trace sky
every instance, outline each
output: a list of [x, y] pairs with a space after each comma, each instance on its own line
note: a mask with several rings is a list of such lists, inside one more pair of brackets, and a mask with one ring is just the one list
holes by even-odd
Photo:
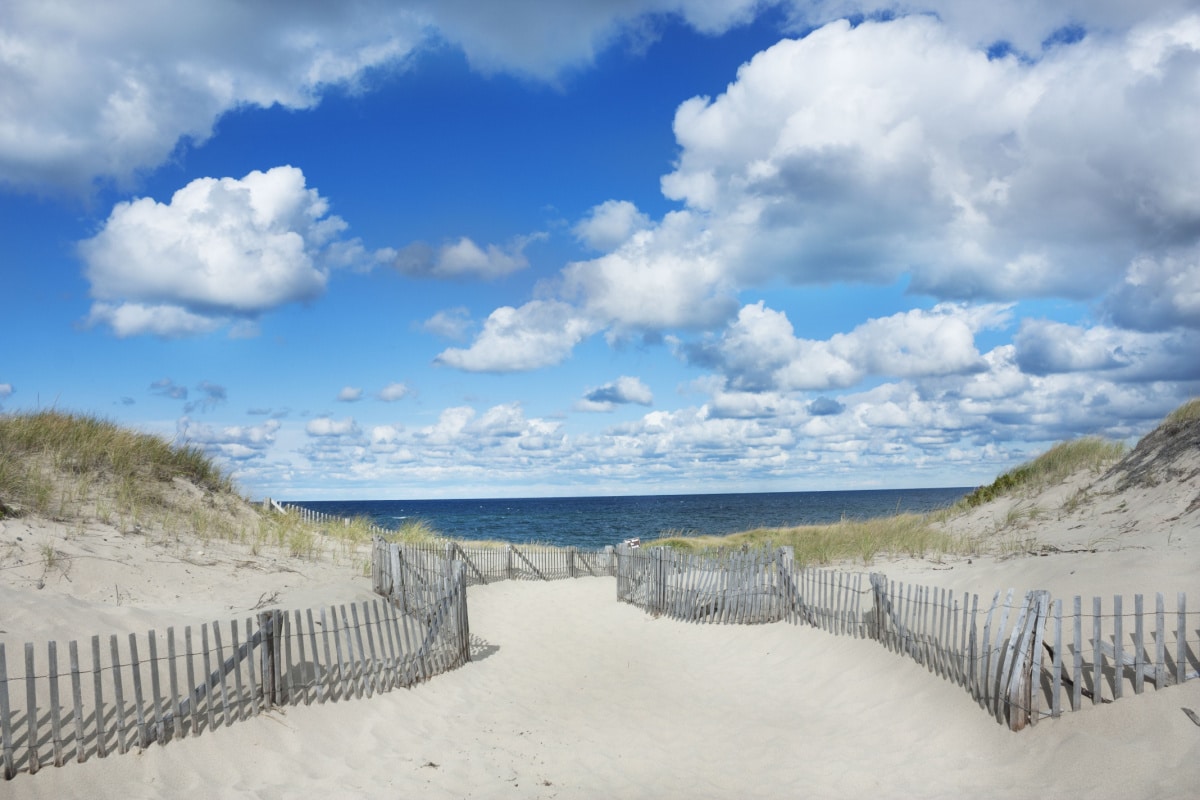
[[95, 415], [210, 452], [248, 496], [287, 499], [398, 499], [803, 491], [980, 485], [1062, 440], [1090, 434], [1132, 441], [1200, 391], [1200, 12], [1196, 0], [914, 0], [511, 0], [276, 2], [126, 0], [97, 8], [85, 0], [6, 0], [0, 21], [0, 413], [55, 409]]

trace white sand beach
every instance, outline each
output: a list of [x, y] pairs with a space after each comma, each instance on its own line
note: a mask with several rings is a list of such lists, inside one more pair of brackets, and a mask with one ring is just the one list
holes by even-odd
[[[1093, 708], [1013, 734], [976, 706], [962, 690], [875, 643], [782, 623], [756, 626], [691, 625], [650, 616], [616, 601], [612, 578], [585, 578], [546, 583], [511, 581], [470, 588], [473, 663], [410, 689], [330, 705], [291, 707], [163, 747], [19, 775], [3, 788], [12, 798], [113, 797], [540, 797], [963, 797], [1191, 797], [1200, 781], [1200, 731], [1179, 708], [1200, 708], [1200, 680]], [[5, 591], [6, 619], [52, 619], [49, 629], [65, 636], [68, 615], [85, 631], [177, 624], [182, 616], [210, 617], [217, 608], [184, 603], [177, 609], [123, 606], [96, 613], [48, 587], [36, 592]], [[365, 578], [342, 578], [301, 590], [292, 573], [263, 573], [260, 585], [279, 592], [286, 606], [362, 598], [369, 593]], [[1025, 572], [1024, 567], [1053, 564], [1049, 556], [941, 569], [937, 577], [1001, 587]], [[1111, 575], [1106, 590], [1125, 591], [1144, 554], [1137, 551], [1105, 555], [1088, 584], [1099, 589], [1101, 571]], [[1074, 565], [1090, 572], [1089, 558], [1076, 555], [1056, 558], [1058, 571]], [[187, 586], [188, 596], [216, 599], [218, 585], [206, 594]], [[249, 605], [259, 596], [247, 580], [243, 592]], [[1158, 576], [1142, 573], [1149, 589], [1161, 585]], [[914, 573], [939, 567], [911, 565]]]

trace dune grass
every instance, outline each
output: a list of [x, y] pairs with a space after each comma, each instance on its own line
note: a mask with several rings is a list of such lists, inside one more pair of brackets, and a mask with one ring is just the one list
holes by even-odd
[[1098, 437], [1085, 437], [1057, 444], [1040, 456], [1000, 475], [993, 483], [976, 489], [961, 501], [966, 507], [971, 508], [1004, 496], [1026, 491], [1034, 491], [1062, 481], [1071, 475], [1082, 470], [1097, 472], [1116, 462], [1124, 454], [1125, 446], [1122, 442], [1108, 441]]
[[32, 413], [0, 415], [0, 502], [10, 507], [15, 505], [49, 515], [71, 515], [102, 486], [114, 505], [138, 509], [161, 502], [161, 486], [176, 477], [184, 478], [203, 491], [232, 493], [232, 479], [198, 448], [172, 443], [161, 437], [128, 429], [98, 417], [51, 410]]
[[1177, 408], [1166, 417], [1165, 423], [1175, 425], [1200, 419], [1200, 398], [1195, 398]]
[[755, 549], [791, 546], [797, 563], [825, 565], [845, 561], [860, 561], [866, 565], [881, 557], [922, 557], [969, 553], [974, 545], [934, 527], [928, 514], [903, 513], [891, 516], [867, 519], [844, 519], [834, 524], [759, 529], [722, 536], [688, 536], [670, 535], [642, 544], [651, 547], [660, 546], [696, 553], [727, 548], [744, 548]]
[[[1055, 445], [1044, 454], [1001, 475], [992, 484], [980, 487], [949, 508], [923, 514], [905, 513], [873, 519], [845, 519], [833, 524], [759, 529], [723, 536], [696, 536], [677, 531], [666, 531], [662, 536], [643, 545], [667, 547], [694, 553], [727, 548], [756, 548], [793, 547], [797, 563], [822, 565], [851, 561], [871, 564], [875, 558], [965, 556], [987, 553], [1003, 556], [1036, 549], [1037, 545], [1033, 537], [972, 537], [950, 534], [939, 525], [969, 509], [1007, 495], [1036, 491], [1061, 481], [1081, 470], [1099, 471], [1116, 462], [1124, 452], [1124, 444], [1091, 436]], [[1023, 519], [1036, 520], [1044, 511], [1034, 506], [1028, 509], [1010, 509], [1003, 528], [1012, 528]], [[1200, 400], [1177, 411], [1200, 416]]]

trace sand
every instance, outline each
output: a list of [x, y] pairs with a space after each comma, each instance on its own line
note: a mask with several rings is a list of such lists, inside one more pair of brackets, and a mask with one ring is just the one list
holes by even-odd
[[[1185, 798], [1200, 785], [1200, 729], [1180, 709], [1200, 709], [1200, 680], [1070, 714], [1013, 734], [974, 704], [965, 691], [877, 644], [781, 623], [756, 626], [701, 626], [654, 618], [615, 600], [615, 580], [591, 577], [550, 583], [506, 581], [469, 589], [473, 662], [412, 689], [324, 706], [292, 707], [162, 747], [19, 775], [0, 789], [10, 798], [308, 797], [561, 798], [996, 797]], [[0, 637], [14, 650], [26, 641], [45, 642], [244, 616], [261, 602], [295, 609], [371, 598], [360, 554], [313, 562], [222, 544], [203, 544], [120, 532], [104, 524], [66, 525], [35, 519], [0, 520]], [[1200, 514], [1185, 510], [1191, 498], [1179, 489], [1163, 498], [1103, 495], [1075, 514], [1049, 512], [996, 535], [1037, 539], [1036, 553], [997, 557], [881, 562], [869, 567], [900, 579], [989, 594], [999, 588], [1048, 588], [1057, 596], [1188, 592], [1192, 605], [1200, 608]], [[956, 523], [986, 529], [1012, 519], [1006, 507], [991, 507]], [[60, 556], [47, 566], [46, 543]]]

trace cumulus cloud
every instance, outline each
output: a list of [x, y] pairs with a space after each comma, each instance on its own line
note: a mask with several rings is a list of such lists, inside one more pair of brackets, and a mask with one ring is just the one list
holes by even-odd
[[575, 225], [572, 231], [579, 241], [592, 249], [606, 251], [614, 249], [627, 240], [635, 232], [649, 228], [651, 224], [649, 217], [637, 209], [636, 205], [628, 201], [609, 200], [592, 208], [586, 217]]
[[1161, 332], [1140, 332], [1098, 325], [1087, 327], [1046, 320], [1024, 320], [1013, 342], [1016, 362], [1021, 370], [1032, 375], [1048, 375], [1058, 373], [1110, 373], [1107, 377], [1115, 381], [1187, 381], [1200, 377], [1200, 360], [1193, 356], [1200, 344], [1200, 331], [1180, 330]]
[[614, 42], [646, 43], [654, 39], [655, 20], [666, 13], [702, 32], [719, 33], [752, 17], [758, 0], [636, 0], [615, 4], [530, 0], [498, 6], [462, 0], [382, 3], [365, 0], [297, 5], [220, 0], [194, 5], [138, 3], [107, 10], [104, 22], [98, 24], [91, 4], [78, 0], [57, 3], [51, 14], [39, 0], [13, 0], [5, 5], [5, 41], [0, 53], [0, 105], [17, 124], [0, 126], [0, 181], [23, 187], [54, 186], [84, 191], [96, 177], [127, 179], [168, 159], [181, 141], [199, 146], [213, 135], [215, 122], [227, 111], [248, 106], [303, 109], [315, 106], [329, 87], [355, 87], [364, 71], [383, 66], [396, 67], [428, 45], [457, 44], [477, 70], [512, 72], [551, 82], [564, 70], [585, 66]]
[[315, 189], [308, 189], [301, 170], [287, 166], [249, 173], [243, 178], [199, 178], [176, 192], [168, 204], [145, 198], [117, 204], [100, 233], [78, 245], [95, 303], [89, 320], [108, 323], [119, 336], [149, 333], [165, 336], [181, 336], [207, 332], [234, 318], [253, 317], [276, 306], [314, 299], [324, 291], [330, 268], [327, 257], [346, 226]]
[[0, 383], [0, 400], [10, 397], [15, 392], [11, 383]]
[[529, 263], [524, 251], [529, 243], [546, 239], [546, 233], [537, 233], [517, 238], [504, 247], [490, 244], [482, 248], [469, 238], [461, 237], [458, 241], [445, 244], [436, 250], [422, 242], [412, 244], [400, 250], [394, 257], [393, 266], [402, 273], [412, 276], [442, 278], [472, 278], [495, 279], [529, 267]]
[[1111, 292], [1104, 305], [1109, 315], [1119, 326], [1146, 331], [1161, 330], [1177, 326], [1200, 330], [1200, 242], [1190, 247], [1174, 250], [1154, 256], [1142, 256], [1134, 260], [1127, 269], [1123, 279]]
[[473, 66], [486, 72], [505, 70], [552, 81], [565, 67], [584, 67], [616, 39], [626, 35], [653, 39], [653, 17], [670, 13], [701, 32], [716, 34], [749, 20], [758, 6], [758, 0], [636, 0], [619, 3], [562, 3], [555, 0], [521, 0], [501, 6], [464, 0], [439, 0], [423, 5], [430, 8], [442, 35], [462, 46]]
[[399, 400], [412, 394], [412, 389], [404, 383], [399, 382], [395, 382], [387, 385], [380, 391], [378, 396], [380, 400], [387, 402], [393, 402]]
[[[661, 178], [662, 193], [683, 207], [650, 221], [630, 203], [612, 199], [595, 207], [573, 230], [581, 242], [605, 251], [600, 257], [568, 264], [550, 289], [611, 340], [678, 329], [711, 329], [734, 317], [739, 293], [755, 286], [857, 282], [893, 284], [907, 276], [911, 290], [942, 300], [982, 302], [1053, 296], [1093, 300], [1112, 290], [1114, 317], [1146, 329], [1193, 321], [1191, 256], [1184, 254], [1200, 240], [1200, 160], [1193, 158], [1193, 131], [1200, 127], [1200, 15], [1147, 17], [1096, 12], [1114, 24], [1080, 40], [1036, 49], [1035, 57], [989, 58], [986, 45], [930, 14], [857, 24], [835, 21], [758, 53], [718, 97], [693, 97], [678, 106], [673, 127], [680, 150], [674, 170]], [[1038, 15], [1007, 4], [988, 18], [1001, 38], [1073, 21], [1059, 10]], [[805, 365], [828, 377], [810, 388], [849, 386], [861, 372], [843, 355], [815, 345]], [[871, 358], [893, 361], [886, 374], [904, 375], [925, 370], [918, 341], [888, 356], [877, 341], [874, 353], [851, 359], [869, 372]], [[1177, 300], [1137, 304], [1136, 300], [1177, 284]], [[861, 7], [848, 4], [820, 4], [811, 20]], [[530, 368], [564, 359], [561, 349], [555, 358], [529, 360]], [[951, 356], [977, 358], [972, 346]], [[944, 4], [961, 23], [962, 7]], [[491, 338], [486, 330], [473, 347]]]
[[360, 387], [344, 386], [339, 392], [336, 399], [340, 402], [356, 402], [362, 399], [363, 391]]
[[360, 429], [354, 419], [349, 417], [339, 421], [326, 416], [322, 416], [309, 421], [305, 428], [307, 435], [314, 437], [345, 437], [356, 436], [360, 435]]
[[589, 390], [575, 406], [577, 410], [603, 412], [611, 411], [619, 405], [630, 404], [649, 405], [653, 404], [653, 395], [649, 387], [636, 377], [621, 376], [616, 380]]
[[454, 308], [437, 312], [435, 315], [420, 325], [421, 329], [438, 336], [455, 341], [464, 341], [473, 326], [469, 310], [465, 307], [456, 307]]
[[250, 426], [231, 425], [221, 426], [201, 424], [185, 416], [178, 420], [176, 428], [177, 440], [200, 447], [210, 454], [237, 461], [263, 458], [274, 443], [282, 424], [277, 420], [269, 420], [260, 425]]
[[737, 305], [725, 260], [714, 246], [699, 217], [689, 212], [674, 212], [667, 215], [655, 229], [636, 232], [616, 250], [597, 259], [571, 263], [562, 271], [561, 288], [564, 298], [576, 302], [587, 316], [619, 331], [655, 331], [673, 328], [702, 328], [721, 323], [735, 312]]
[[1200, 207], [1191, 189], [1200, 177], [1200, 163], [1190, 157], [1191, 131], [1199, 124], [1200, 16], [1164, 23], [1148, 23], [1122, 39], [1092, 38], [1049, 52], [1039, 60], [993, 59], [932, 17], [913, 17], [856, 26], [836, 21], [800, 39], [783, 41], [752, 58], [722, 96], [687, 100], [677, 110], [674, 133], [682, 149], [677, 168], [662, 179], [664, 193], [702, 215], [715, 252], [725, 253], [725, 269], [743, 284], [781, 276], [802, 283], [838, 280], [889, 282], [910, 271], [914, 288], [946, 298], [1007, 298], [1042, 295], [1095, 296], [1136, 254], [1178, 236], [1194, 236]]
[[562, 302], [534, 300], [518, 308], [506, 306], [494, 310], [485, 322], [483, 329], [469, 348], [449, 348], [436, 356], [436, 363], [472, 372], [511, 372], [535, 369], [559, 363], [566, 358], [577, 344], [596, 330], [595, 324], [580, 315], [574, 307]]
[[222, 0], [190, 6], [173, 3], [138, 3], [107, 9], [104, 22], [97, 22], [91, 4], [75, 0], [57, 4], [51, 13], [39, 0], [14, 0], [6, 5], [4, 46], [0, 51], [0, 105], [7, 109], [6, 117], [21, 123], [0, 126], [0, 180], [21, 186], [55, 185], [72, 189], [87, 187], [96, 175], [125, 179], [168, 158], [182, 138], [199, 145], [210, 137], [218, 116], [240, 106], [306, 108], [316, 104], [325, 87], [350, 84], [365, 69], [400, 59], [428, 35], [426, 15], [413, 8], [366, 2], [288, 6]]
[[930, 310], [917, 309], [864, 322], [849, 333], [839, 333], [824, 341], [797, 338], [785, 313], [768, 308], [761, 302], [744, 307], [720, 338], [681, 348], [684, 356], [693, 363], [714, 368], [724, 375], [733, 389], [749, 391], [821, 390], [852, 387], [871, 375], [897, 377], [921, 377], [964, 374], [986, 368], [981, 355], [975, 347], [974, 335], [979, 330], [1007, 325], [1008, 307], [993, 305], [975, 307], [943, 303]]

